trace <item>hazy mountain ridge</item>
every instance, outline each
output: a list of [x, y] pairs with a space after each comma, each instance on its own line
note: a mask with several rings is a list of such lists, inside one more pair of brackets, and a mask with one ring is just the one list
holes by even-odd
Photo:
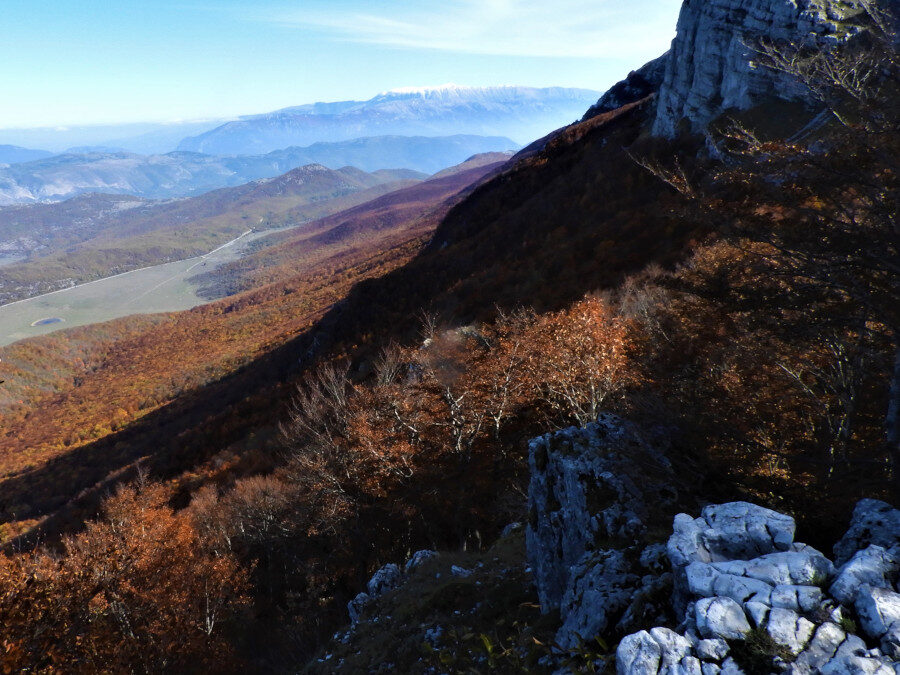
[[0, 145], [0, 164], [13, 164], [41, 159], [52, 155], [53, 153], [43, 150], [38, 150], [12, 145]]
[[585, 89], [510, 87], [477, 88], [448, 85], [434, 88], [407, 88], [384, 92], [367, 101], [352, 101], [287, 108], [226, 123], [212, 130], [183, 140], [178, 149], [216, 154], [242, 154], [261, 153], [293, 145], [305, 145], [319, 141], [336, 142], [358, 137], [392, 134], [438, 136], [453, 134], [500, 135], [512, 138], [518, 142], [526, 142], [581, 117], [585, 109], [596, 100], [600, 92]]
[[0, 208], [0, 253], [28, 258], [0, 268], [0, 304], [131, 269], [181, 259], [204, 253], [247, 231], [300, 223], [339, 211], [415, 182], [421, 175], [406, 170], [369, 173], [350, 167], [334, 170], [315, 164], [294, 169], [280, 176], [213, 191], [192, 198], [152, 201], [127, 196], [88, 194], [60, 203]]
[[517, 149], [516, 144], [507, 138], [464, 135], [454, 135], [445, 137], [415, 137], [393, 136], [358, 138], [338, 143], [316, 143], [308, 147], [289, 147], [261, 155], [223, 157], [182, 151], [147, 156], [122, 152], [67, 153], [0, 168], [0, 205], [65, 199], [86, 192], [120, 193], [155, 199], [188, 196], [219, 188], [239, 185], [254, 180], [272, 177], [303, 165], [318, 163], [334, 169], [352, 165], [364, 171], [405, 168], [428, 174], [459, 163], [476, 154]]

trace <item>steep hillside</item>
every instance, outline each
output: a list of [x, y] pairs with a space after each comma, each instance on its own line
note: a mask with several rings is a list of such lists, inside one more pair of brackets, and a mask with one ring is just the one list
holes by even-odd
[[[378, 199], [347, 214], [311, 224], [309, 233], [290, 243], [290, 265], [275, 269], [276, 281], [243, 294], [177, 314], [152, 318], [149, 323], [130, 319], [18, 342], [0, 350], [0, 379], [5, 379], [3, 405], [4, 427], [0, 436], [1, 508], [9, 536], [49, 518], [51, 531], [76, 524], [110, 485], [133, 472], [134, 462], [141, 459], [153, 472], [175, 476], [220, 452], [230, 457], [218, 470], [242, 472], [272, 462], [272, 439], [279, 420], [271, 415], [289, 395], [289, 379], [298, 369], [296, 337], [311, 327], [329, 307], [341, 301], [356, 282], [383, 274], [408, 260], [420, 247], [459, 191], [499, 166], [491, 163], [401, 191], [389, 199]], [[61, 372], [47, 366], [47, 354], [85, 351]], [[268, 449], [258, 457], [251, 451]], [[67, 503], [84, 491], [78, 501]], [[194, 479], [187, 477], [187, 490]]]
[[194, 137], [185, 139], [179, 146], [179, 150], [217, 154], [255, 154], [295, 145], [341, 141], [359, 137], [391, 134], [429, 136], [442, 136], [452, 134], [471, 134], [508, 137], [519, 143], [526, 142], [581, 116], [585, 108], [595, 100], [599, 92], [581, 89], [510, 87], [477, 88], [448, 85], [443, 87], [415, 89], [411, 88], [385, 92], [369, 100], [306, 105], [243, 118]]

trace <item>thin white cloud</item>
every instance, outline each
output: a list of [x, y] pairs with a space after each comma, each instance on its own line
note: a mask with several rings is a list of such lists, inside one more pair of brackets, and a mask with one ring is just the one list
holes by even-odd
[[441, 2], [403, 3], [403, 9], [396, 3], [374, 3], [370, 11], [348, 11], [335, 2], [327, 9], [295, 9], [268, 13], [258, 18], [283, 25], [317, 29], [345, 41], [402, 48], [426, 49], [489, 55], [596, 58], [645, 56], [664, 49], [673, 35], [680, 0], [482, 0], [445, 0]]

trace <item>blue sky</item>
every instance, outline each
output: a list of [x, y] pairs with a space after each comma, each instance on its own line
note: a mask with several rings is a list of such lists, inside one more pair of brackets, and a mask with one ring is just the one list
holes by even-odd
[[572, 86], [602, 89], [668, 48], [681, 0], [293, 0], [4, 0], [0, 24], [4, 28], [0, 46], [0, 128], [223, 118], [316, 101], [365, 99], [389, 88], [445, 84], [488, 85]]

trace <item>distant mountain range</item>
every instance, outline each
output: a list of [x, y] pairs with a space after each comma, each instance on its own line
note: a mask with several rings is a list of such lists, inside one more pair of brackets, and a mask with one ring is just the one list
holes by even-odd
[[185, 258], [205, 252], [252, 228], [259, 230], [306, 222], [356, 205], [396, 189], [416, 183], [426, 176], [405, 170], [385, 170], [369, 173], [350, 167], [334, 170], [315, 164], [293, 169], [278, 177], [254, 181], [247, 184], [210, 191], [192, 198], [150, 201], [130, 196], [99, 194], [85, 194], [60, 203], [21, 205], [0, 209], [0, 255], [24, 260], [0, 267], [0, 304], [130, 269]]
[[228, 156], [222, 157], [183, 151], [148, 156], [121, 152], [68, 153], [15, 164], [0, 168], [0, 205], [60, 200], [90, 192], [125, 194], [148, 198], [168, 198], [195, 195], [209, 190], [242, 184], [253, 180], [275, 176], [300, 166], [315, 163], [335, 169], [350, 165], [366, 171], [403, 168], [428, 174], [459, 163], [476, 154], [517, 149], [517, 145], [508, 138], [457, 135], [446, 137], [415, 137], [387, 136], [355, 139], [338, 143], [317, 143], [307, 147], [290, 147], [262, 155]]
[[51, 156], [53, 153], [42, 150], [35, 150], [12, 145], [0, 145], [0, 164], [12, 164], [36, 160]]
[[469, 134], [508, 137], [523, 145], [581, 117], [586, 109], [596, 102], [601, 92], [583, 89], [514, 87], [510, 86], [481, 88], [446, 85], [434, 88], [406, 88], [385, 92], [369, 100], [310, 104], [242, 118], [184, 140], [178, 146], [179, 150], [224, 155], [259, 154], [285, 147], [323, 142], [335, 142], [362, 137], [397, 134], [404, 135], [443, 136], [453, 134]]

